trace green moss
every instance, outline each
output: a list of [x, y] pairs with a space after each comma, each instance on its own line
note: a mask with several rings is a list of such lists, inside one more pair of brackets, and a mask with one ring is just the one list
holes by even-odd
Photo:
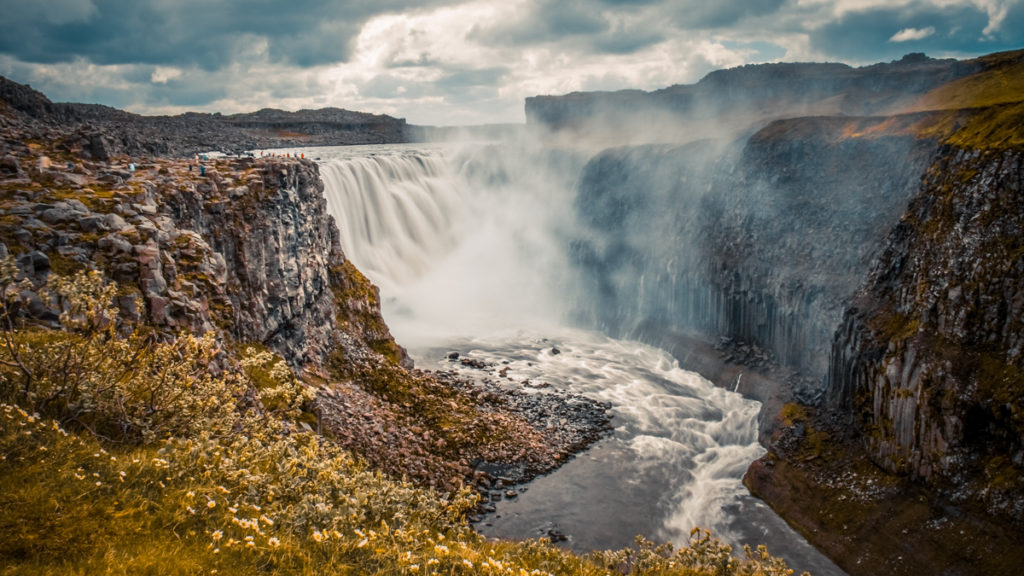
[[791, 402], [784, 405], [780, 412], [780, 419], [784, 426], [791, 427], [798, 423], [806, 422], [808, 419], [807, 410], [805, 406], [794, 402]]
[[981, 60], [985, 68], [980, 72], [943, 85], [931, 91], [922, 98], [917, 107], [923, 109], [956, 109], [977, 108], [1024, 101], [1024, 50], [990, 55]]
[[391, 335], [380, 313], [379, 291], [349, 260], [331, 269], [332, 287], [338, 312], [338, 322], [341, 327], [360, 335], [369, 347], [392, 363], [399, 364], [404, 354]]
[[880, 340], [884, 342], [903, 342], [918, 333], [920, 326], [920, 318], [911, 315], [889, 310], [879, 310], [868, 322], [869, 326]]
[[48, 252], [47, 256], [49, 260], [51, 272], [60, 275], [68, 276], [85, 269], [85, 266], [77, 261], [64, 256], [58, 252]]

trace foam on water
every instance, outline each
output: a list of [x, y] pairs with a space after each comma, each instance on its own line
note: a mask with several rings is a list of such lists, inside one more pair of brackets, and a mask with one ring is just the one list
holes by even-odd
[[[399, 342], [408, 347], [419, 367], [463, 370], [472, 378], [482, 373], [445, 359], [450, 350], [496, 365], [491, 376], [511, 387], [544, 394], [523, 384], [547, 383], [552, 389], [567, 389], [613, 405], [615, 432], [551, 474], [533, 481], [520, 497], [498, 503], [498, 513], [478, 528], [486, 534], [505, 537], [537, 537], [554, 528], [570, 536], [570, 545], [581, 550], [628, 546], [638, 533], [657, 540], [684, 542], [694, 526], [705, 527], [732, 544], [769, 544], [770, 550], [787, 558], [792, 566], [822, 574], [843, 574], [744, 488], [741, 481], [748, 464], [765, 452], [757, 441], [758, 403], [717, 387], [696, 373], [682, 370], [671, 356], [656, 348], [566, 326], [562, 319], [570, 300], [587, 295], [574, 294], [564, 230], [573, 225], [574, 170], [582, 165], [569, 160], [552, 163], [550, 151], [497, 148], [456, 149], [393, 147], [306, 149], [306, 156], [320, 158], [328, 205], [337, 222], [347, 256], [382, 289], [385, 318]], [[498, 378], [497, 369], [508, 367], [507, 378]]]

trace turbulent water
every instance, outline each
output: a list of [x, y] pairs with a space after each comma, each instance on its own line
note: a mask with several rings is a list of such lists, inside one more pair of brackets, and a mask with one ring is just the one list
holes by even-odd
[[[562, 533], [576, 550], [627, 546], [636, 535], [683, 543], [694, 526], [705, 527], [732, 544], [769, 544], [769, 550], [786, 558], [794, 568], [820, 574], [843, 574], [742, 486], [741, 478], [749, 463], [764, 453], [757, 440], [758, 403], [714, 386], [700, 375], [683, 370], [666, 352], [638, 343], [612, 339], [596, 332], [567, 326], [564, 319], [582, 297], [572, 277], [567, 245], [574, 222], [572, 205], [576, 179], [586, 154], [509, 144], [464, 146], [378, 146], [304, 149], [305, 155], [319, 159], [329, 208], [338, 222], [345, 254], [381, 288], [385, 318], [400, 344], [407, 346], [420, 368], [459, 369], [474, 377], [490, 376], [506, 385], [537, 393], [564, 388], [612, 404], [615, 433], [548, 476], [532, 481], [518, 497], [497, 503], [497, 511], [478, 527], [488, 536], [531, 537]], [[494, 365], [490, 372], [467, 368], [445, 358], [450, 350]]]

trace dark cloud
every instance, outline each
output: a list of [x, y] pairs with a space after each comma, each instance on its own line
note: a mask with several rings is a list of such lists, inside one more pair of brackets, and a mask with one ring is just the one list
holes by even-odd
[[0, 51], [27, 62], [46, 63], [68, 62], [79, 57], [97, 64], [141, 63], [203, 68], [213, 70], [246, 58], [265, 46], [272, 61], [307, 67], [319, 64], [343, 61], [348, 57], [350, 42], [365, 21], [378, 14], [421, 7], [434, 3], [410, 0], [294, 0], [287, 2], [272, 0], [52, 0], [29, 2], [22, 0], [0, 0], [5, 30], [0, 39]]
[[600, 9], [600, 3], [589, 0], [541, 0], [531, 6], [531, 9], [523, 14], [520, 20], [508, 23], [495, 29], [474, 33], [478, 41], [492, 40], [504, 44], [536, 43], [560, 40], [579, 35], [594, 35], [602, 33], [609, 29], [610, 24]]
[[591, 52], [611, 54], [626, 54], [635, 52], [663, 41], [667, 37], [657, 17], [653, 23], [640, 18], [631, 24], [623, 24], [623, 16], [636, 16], [642, 13], [646, 5], [658, 4], [658, 0], [647, 0], [640, 2], [630, 2], [623, 0], [541, 0], [536, 3], [516, 21], [506, 23], [493, 29], [477, 30], [471, 33], [471, 38], [481, 43], [494, 43], [511, 46], [527, 44], [560, 44]]
[[[986, 12], [974, 6], [958, 6], [940, 7], [923, 4], [915, 4], [902, 8], [882, 8], [850, 13], [810, 33], [811, 47], [832, 57], [857, 61], [877, 61], [894, 59], [910, 52], [975, 54], [1017, 47], [1024, 41], [1024, 26], [1010, 27], [1009, 17], [999, 32], [987, 37], [984, 32], [990, 21]], [[929, 32], [924, 37], [898, 42], [890, 41], [895, 35], [910, 29]]]
[[679, 2], [673, 2], [669, 5], [674, 7], [671, 15], [677, 25], [681, 28], [690, 30], [697, 29], [720, 28], [732, 25], [752, 16], [763, 16], [777, 12], [791, 0], [718, 0], [714, 1], [700, 0], [686, 0]]
[[666, 40], [666, 35], [663, 31], [644, 26], [634, 26], [616, 25], [607, 33], [594, 38], [593, 44], [600, 52], [612, 54], [628, 54], [636, 52], [650, 46]]

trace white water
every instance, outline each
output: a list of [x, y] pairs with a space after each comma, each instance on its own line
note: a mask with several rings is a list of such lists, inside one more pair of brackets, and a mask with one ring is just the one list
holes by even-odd
[[564, 231], [571, 228], [575, 160], [551, 161], [552, 153], [521, 148], [462, 148], [383, 146], [305, 149], [306, 156], [319, 158], [329, 207], [338, 223], [346, 255], [381, 288], [385, 317], [399, 343], [407, 346], [420, 368], [461, 369], [474, 378], [482, 374], [443, 359], [449, 349], [496, 365], [495, 369], [509, 367], [506, 385], [520, 389], [526, 381], [577, 392], [613, 405], [615, 433], [548, 476], [535, 480], [519, 498], [499, 503], [498, 514], [479, 529], [492, 536], [535, 537], [554, 527], [568, 535], [572, 546], [580, 550], [628, 546], [636, 534], [683, 543], [692, 527], [700, 525], [733, 544], [766, 543], [795, 567], [821, 574], [842, 574], [743, 488], [741, 478], [748, 464], [764, 453], [757, 441], [756, 418], [760, 404], [714, 386], [700, 375], [683, 370], [667, 353], [642, 344], [615, 340], [594, 332], [566, 327], [561, 320], [574, 293]]

